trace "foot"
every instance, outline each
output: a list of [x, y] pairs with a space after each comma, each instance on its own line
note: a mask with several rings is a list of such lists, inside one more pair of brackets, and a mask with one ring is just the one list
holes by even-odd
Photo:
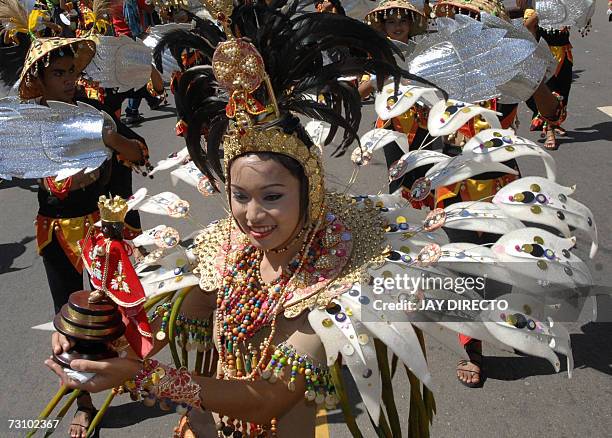
[[125, 118], [124, 119], [124, 123], [127, 125], [133, 125], [141, 123], [145, 120], [142, 114], [138, 113], [136, 114], [126, 114]]
[[153, 100], [149, 102], [149, 106], [151, 110], [156, 110], [163, 106], [167, 105], [167, 100], [165, 95], [161, 95], [156, 97]]
[[465, 360], [461, 360], [457, 366], [457, 377], [460, 382], [465, 385], [469, 387], [478, 387], [481, 383], [481, 370], [480, 366], [475, 363], [471, 361]]
[[559, 144], [555, 134], [555, 129], [549, 129], [545, 131], [545, 141], [544, 145], [545, 149], [550, 150], [556, 150], [559, 148]]
[[471, 388], [481, 387], [484, 382], [484, 376], [482, 370], [483, 357], [482, 354], [482, 342], [479, 340], [473, 339], [464, 346], [464, 348], [470, 360], [461, 360], [457, 366], [457, 379], [464, 385]]
[[71, 438], [87, 438], [87, 431], [97, 412], [96, 408], [93, 406], [90, 395], [87, 393], [79, 397], [77, 401], [77, 410], [70, 425], [69, 432]]

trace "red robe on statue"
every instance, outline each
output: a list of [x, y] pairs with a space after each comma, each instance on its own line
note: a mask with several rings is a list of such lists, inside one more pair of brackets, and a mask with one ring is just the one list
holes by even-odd
[[143, 359], [152, 350], [153, 342], [147, 315], [143, 307], [146, 297], [142, 286], [129, 258], [131, 247], [125, 242], [106, 238], [102, 233], [98, 233], [94, 236], [85, 240], [82, 250], [82, 256], [93, 285], [96, 289], [103, 291], [109, 298], [117, 304], [122, 315], [126, 329], [125, 336], [133, 350]]

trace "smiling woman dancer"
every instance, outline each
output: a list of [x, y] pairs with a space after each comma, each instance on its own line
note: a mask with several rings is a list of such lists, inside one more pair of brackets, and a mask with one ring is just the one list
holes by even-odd
[[[340, 152], [354, 140], [360, 116], [360, 100], [353, 87], [337, 82], [337, 77], [363, 72], [399, 74], [393, 63], [393, 49], [387, 39], [364, 24], [338, 14], [295, 14], [295, 9], [282, 3], [237, 6], [219, 1], [211, 12], [225, 27], [227, 40], [217, 45], [212, 68], [196, 67], [187, 71], [180, 81], [191, 80], [189, 92], [179, 96], [192, 111], [186, 137], [191, 157], [204, 174], [224, 180], [230, 208], [230, 216], [207, 227], [194, 241], [199, 287], [191, 290], [182, 303], [178, 320], [188, 321], [189, 341], [200, 344], [198, 325], [213, 315], [213, 338], [218, 360], [214, 378], [166, 366], [153, 359], [117, 358], [99, 362], [72, 361], [71, 368], [97, 374], [83, 385], [71, 380], [55, 362], [46, 363], [69, 386], [98, 391], [122, 385], [137, 398], [143, 395], [145, 403], [175, 404], [184, 415], [174, 435], [178, 437], [233, 436], [315, 436], [317, 410], [340, 403], [353, 436], [362, 436], [351, 415], [342, 380], [341, 363], [347, 364], [374, 425], [381, 436], [400, 436], [401, 425], [393, 397], [388, 348], [405, 364], [411, 383], [410, 434], [426, 437], [435, 406], [427, 388], [430, 378], [422, 346], [407, 313], [380, 309], [373, 305], [376, 299], [397, 299], [393, 291], [379, 297], [372, 292], [373, 279], [409, 271], [416, 266], [406, 248], [411, 245], [420, 269], [427, 270], [440, 256], [438, 243], [446, 243], [439, 214], [417, 224], [424, 216], [418, 211], [401, 207], [401, 200], [390, 195], [353, 197], [325, 191], [321, 154], [293, 113], [305, 114], [344, 128]], [[491, 333], [483, 324], [474, 324], [468, 333], [550, 359], [558, 370], [558, 361], [550, 345], [566, 353], [567, 340], [553, 332], [537, 333], [513, 325]], [[356, 45], [370, 56], [339, 61], [321, 68], [322, 51]], [[215, 82], [228, 92], [192, 102], [199, 86], [205, 89]], [[156, 352], [165, 346], [171, 332], [164, 317], [153, 330], [158, 330]], [[69, 347], [68, 341], [56, 334], [52, 338], [56, 353]], [[306, 93], [317, 95], [323, 88], [327, 94], [325, 104], [304, 97]], [[203, 122], [210, 126], [205, 150], [199, 142]], [[332, 103], [345, 109], [342, 116], [333, 110]], [[443, 327], [433, 324], [429, 326], [438, 334]], [[406, 229], [415, 230], [409, 239]]]

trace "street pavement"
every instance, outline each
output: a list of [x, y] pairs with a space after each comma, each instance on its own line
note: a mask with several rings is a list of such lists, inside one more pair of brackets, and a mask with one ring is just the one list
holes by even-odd
[[[580, 436], [607, 437], [612, 429], [612, 302], [605, 297], [597, 301], [598, 322], [586, 322], [594, 309], [584, 309], [582, 321], [569, 325], [575, 360], [575, 369], [570, 380], [565, 369], [557, 374], [545, 360], [485, 348], [488, 379], [483, 389], [468, 389], [457, 383], [454, 367], [460, 358], [457, 352], [427, 337], [427, 354], [433, 378], [438, 410], [432, 428], [433, 437], [526, 437], [545, 436], [568, 437]], [[37, 255], [32, 222], [36, 213], [36, 188], [27, 181], [2, 181], [0, 185], [0, 332], [0, 437], [25, 436], [25, 431], [9, 427], [9, 420], [34, 419], [57, 389], [57, 381], [41, 362], [50, 354], [50, 332], [31, 328], [51, 321], [52, 305], [41, 260]], [[607, 22], [604, 2], [599, 3], [590, 36], [583, 38], [573, 32], [575, 79], [569, 104], [569, 116], [565, 126], [569, 132], [554, 155], [557, 161], [559, 182], [565, 185], [577, 184], [576, 198], [591, 208], [598, 223], [600, 244], [598, 256], [589, 263], [596, 282], [608, 295], [611, 276], [612, 248], [610, 203], [612, 156], [612, 92], [610, 88], [612, 25]], [[123, 395], [117, 398], [103, 421], [100, 437], [169, 437], [178, 419], [178, 415], [147, 408]], [[203, 199], [193, 190], [180, 182], [173, 189], [168, 173], [159, 173], [153, 180], [134, 176], [134, 189], [146, 186], [151, 194], [170, 189], [191, 202], [193, 221], [189, 223], [163, 219], [185, 233], [224, 215], [221, 202]], [[182, 140], [174, 136], [175, 112], [171, 105], [154, 112], [145, 110], [146, 121], [136, 130], [149, 142], [153, 163], [182, 147]], [[361, 171], [350, 192], [384, 192], [385, 184], [383, 158], [378, 156], [378, 162]], [[344, 191], [352, 169], [348, 157], [327, 160], [328, 185]], [[393, 384], [401, 420], [408, 423], [408, 382], [399, 370]], [[358, 397], [352, 397], [354, 410], [366, 437], [375, 437]], [[333, 437], [350, 437], [339, 413], [331, 413], [329, 428]], [[520, 160], [520, 168], [527, 175], [542, 172], [541, 164], [535, 160]], [[529, 118], [524, 105], [521, 111], [521, 134], [535, 139], [536, 135], [527, 131]], [[157, 225], [159, 217], [142, 214], [145, 229]], [[54, 436], [65, 437], [72, 409]], [[371, 128], [373, 119], [370, 115], [362, 123], [362, 132]], [[94, 401], [101, 405], [104, 394], [97, 394]], [[579, 244], [582, 255], [587, 244]]]

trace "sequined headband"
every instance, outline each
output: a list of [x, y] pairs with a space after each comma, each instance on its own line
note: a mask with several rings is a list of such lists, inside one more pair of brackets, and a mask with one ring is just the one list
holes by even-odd
[[325, 193], [324, 186], [321, 157], [317, 145], [309, 148], [299, 139], [294, 135], [287, 134], [276, 128], [261, 130], [253, 127], [242, 132], [232, 132], [225, 136], [223, 145], [224, 149], [224, 168], [227, 176], [230, 164], [236, 157], [249, 153], [273, 153], [285, 155], [296, 160], [302, 165], [309, 184], [309, 194], [308, 218], [311, 223], [315, 222], [322, 212]]

